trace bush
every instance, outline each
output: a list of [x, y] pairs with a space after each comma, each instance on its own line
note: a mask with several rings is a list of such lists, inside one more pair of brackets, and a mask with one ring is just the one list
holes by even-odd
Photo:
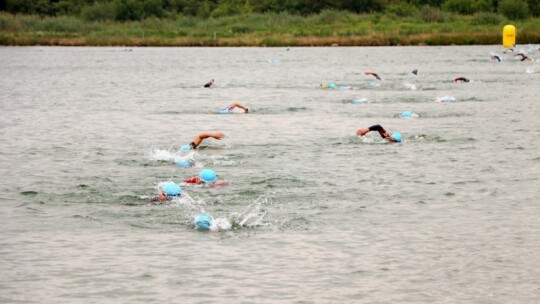
[[405, 2], [396, 2], [398, 3], [393, 3], [387, 6], [385, 10], [385, 13], [389, 14], [393, 14], [399, 17], [408, 17], [416, 15], [418, 12], [418, 8], [415, 6], [409, 3]]
[[528, 5], [531, 15], [535, 16], [536, 17], [540, 16], [540, 1], [536, 0], [528, 0]]
[[423, 6], [420, 11], [419, 14], [420, 19], [426, 22], [435, 23], [435, 22], [440, 23], [450, 22], [454, 20], [455, 16], [451, 13], [442, 11], [438, 8], [429, 6]]
[[115, 19], [118, 21], [134, 21], [142, 19], [142, 7], [140, 3], [134, 0], [116, 0], [114, 3]]
[[341, 20], [343, 20], [343, 15], [344, 17], [346, 13], [334, 10], [323, 10], [317, 15], [319, 20], [318, 21], [323, 24], [333, 24]]
[[93, 5], [84, 7], [81, 13], [82, 18], [87, 21], [97, 21], [114, 20], [115, 18], [114, 4], [110, 2], [95, 2]]
[[232, 1], [230, 2], [226, 1], [228, 2], [223, 2], [221, 3], [212, 11], [211, 16], [215, 18], [219, 17], [228, 16], [240, 15], [251, 12], [250, 11], [250, 7], [241, 2], [237, 1]]
[[234, 33], [241, 33], [239, 34], [246, 33], [251, 33], [255, 31], [249, 27], [240, 25], [236, 25], [231, 27], [231, 32]]
[[444, 9], [453, 12], [461, 14], [470, 15], [480, 11], [491, 11], [491, 4], [486, 0], [446, 0], [443, 6]]
[[482, 12], [475, 14], [471, 22], [474, 25], [500, 25], [504, 23], [505, 23], [505, 18], [499, 14], [487, 12]]
[[37, 26], [38, 30], [49, 32], [61, 32], [65, 33], [82, 32], [84, 28], [84, 23], [80, 20], [73, 17], [63, 16], [57, 17], [48, 17], [43, 19]]
[[10, 28], [9, 25], [12, 24], [13, 20], [13, 18], [12, 17], [5, 14], [0, 14], [0, 29], [1, 31], [5, 31], [9, 29]]
[[498, 11], [505, 16], [510, 19], [515, 20], [524, 19], [529, 16], [528, 3], [523, 0], [501, 0], [498, 7]]

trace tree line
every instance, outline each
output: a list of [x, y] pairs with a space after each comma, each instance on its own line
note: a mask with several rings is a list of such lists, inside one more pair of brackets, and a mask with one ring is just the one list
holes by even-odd
[[44, 16], [76, 16], [88, 21], [114, 21], [119, 22], [138, 21], [150, 18], [175, 18], [179, 16], [192, 16], [202, 18], [215, 18], [256, 13], [280, 13], [285, 12], [290, 14], [307, 15], [317, 14], [325, 10], [348, 11], [356, 13], [391, 13], [402, 17], [413, 16], [420, 9], [429, 7], [463, 15], [471, 15], [479, 13], [501, 14], [512, 20], [522, 19], [540, 16], [540, 0], [534, 0], [111, 0], [0, 0], [0, 11], [16, 14], [30, 14]]

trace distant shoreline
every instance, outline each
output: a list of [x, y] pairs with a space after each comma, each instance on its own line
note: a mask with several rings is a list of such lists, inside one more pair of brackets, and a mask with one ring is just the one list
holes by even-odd
[[[142, 21], [121, 23], [109, 21], [92, 22], [69, 16], [53, 17], [43, 17], [32, 15], [13, 15], [4, 13], [0, 13], [0, 46], [112, 46], [135, 47], [141, 46], [170, 47], [288, 47], [301, 46], [305, 47], [350, 46], [406, 46], [439, 45], [494, 45], [502, 43], [502, 26], [510, 22], [496, 15], [454, 16], [448, 20], [444, 19], [429, 22], [409, 17], [401, 17], [382, 15], [362, 15], [334, 12], [308, 17], [286, 15], [264, 14], [208, 19], [187, 18], [167, 19], [150, 18]], [[540, 18], [530, 18], [519, 22], [512, 22], [517, 28], [516, 44], [540, 44]]]
[[[367, 46], [437, 46], [460, 45], [494, 45], [501, 44], [501, 35], [489, 34], [442, 34], [438, 33], [397, 37], [386, 37], [383, 32], [381, 35], [342, 37], [309, 37], [281, 38], [266, 37], [262, 38], [256, 37], [220, 38], [212, 39], [188, 39], [184, 38], [172, 39], [164, 39], [160, 37], [123, 37], [98, 39], [86, 37], [60, 38], [43, 35], [36, 36], [31, 34], [27, 36], [21, 35], [0, 35], [0, 45], [7, 46], [78, 46], [101, 47], [116, 47], [120, 46], [127, 47], [323, 47], [340, 46], [344, 47]], [[540, 43], [540, 33], [522, 33], [522, 37], [519, 37], [517, 44], [535, 44]]]

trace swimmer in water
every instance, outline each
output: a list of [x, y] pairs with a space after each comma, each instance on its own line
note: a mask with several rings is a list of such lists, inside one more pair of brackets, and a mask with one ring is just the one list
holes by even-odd
[[470, 80], [464, 77], [458, 77], [454, 79], [454, 82], [470, 82]]
[[499, 62], [500, 62], [502, 61], [500, 57], [498, 55], [494, 54], [495, 55], [490, 55], [490, 59], [491, 61], [495, 61], [495, 60]]
[[418, 73], [418, 71], [419, 70], [415, 69], [411, 72], [413, 75], [417, 75]]
[[512, 46], [512, 47], [505, 50], [502, 52], [505, 54], [508, 52], [514, 52], [515, 45]]
[[171, 197], [170, 197], [164, 192], [162, 188], [161, 189], [160, 187], [158, 196], [151, 198], [150, 201], [152, 203], [159, 204], [164, 202], [172, 200], [171, 199]]
[[378, 131], [382, 138], [383, 138], [389, 141], [390, 142], [400, 142], [402, 141], [402, 137], [400, 133], [394, 133], [390, 135], [381, 125], [374, 125], [368, 128], [363, 128], [356, 131], [356, 135], [359, 136], [363, 136], [370, 132], [371, 131]]
[[172, 200], [173, 197], [180, 197], [182, 194], [182, 190], [180, 186], [173, 182], [169, 182], [159, 186], [158, 191], [158, 196], [154, 197], [150, 199], [150, 202], [156, 204], [164, 203], [164, 202]]
[[217, 177], [216, 173], [211, 169], [203, 169], [199, 174], [199, 175], [188, 178], [184, 180], [184, 183], [192, 184], [205, 185], [215, 188], [216, 187], [220, 187], [225, 185], [225, 182], [218, 180]]
[[225, 111], [232, 112], [236, 107], [243, 109], [245, 113], [247, 113], [249, 112], [249, 108], [242, 104], [236, 101], [235, 101], [221, 111]]
[[531, 58], [527, 56], [523, 53], [519, 52], [521, 53], [518, 53], [514, 56], [516, 57], [521, 56], [521, 57], [520, 61], [531, 60], [532, 60]]
[[213, 85], [214, 81], [214, 79], [212, 79], [204, 85], [205, 88], [209, 88]]
[[192, 150], [197, 149], [197, 147], [201, 144], [203, 140], [210, 137], [219, 140], [221, 140], [225, 135], [224, 133], [218, 132], [212, 133], [214, 132], [204, 132], [202, 133], [201, 133], [196, 137], [193, 140], [189, 145], [186, 145], [181, 148], [181, 150]]
[[373, 76], [378, 80], [383, 80], [377, 75], [379, 74], [369, 71], [367, 71], [363, 74], [367, 75], [371, 75]]

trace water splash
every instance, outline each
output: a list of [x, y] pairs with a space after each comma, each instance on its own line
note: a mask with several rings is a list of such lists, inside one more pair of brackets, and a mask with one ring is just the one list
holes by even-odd
[[360, 97], [362, 98], [356, 98], [352, 100], [352, 103], [355, 104], [362, 104], [367, 103], [368, 99], [364, 97]]
[[389, 143], [389, 141], [382, 138], [377, 138], [365, 136], [355, 136], [362, 142], [360, 143], [375, 144], [385, 144]]
[[416, 91], [417, 89], [416, 85], [411, 83], [404, 83], [404, 86], [409, 90]]
[[265, 195], [259, 197], [252, 203], [243, 211], [232, 215], [232, 221], [235, 228], [241, 228], [246, 227], [250, 228], [260, 226], [265, 226], [264, 219], [267, 212], [261, 206], [270, 204], [272, 201], [270, 197]]
[[539, 61], [537, 58], [534, 62], [534, 65], [532, 67], [528, 67], [526, 70], [527, 75], [528, 74], [532, 74], [537, 72], [537, 64]]
[[451, 102], [456, 101], [456, 98], [453, 96], [445, 95], [447, 96], [437, 97], [435, 101], [436, 102]]
[[[241, 212], [232, 212], [229, 217], [213, 217], [201, 207], [199, 206], [198, 213], [192, 216], [194, 228], [197, 229], [195, 223], [197, 216], [203, 213], [211, 218], [211, 224], [208, 230], [214, 232], [222, 232], [234, 229], [250, 228], [268, 226], [269, 224], [264, 221], [267, 211], [262, 208], [263, 205], [271, 204], [271, 200], [266, 194], [258, 198]], [[207, 229], [198, 229], [202, 231]]]
[[150, 159], [153, 161], [173, 161], [175, 158], [175, 154], [174, 154], [167, 150], [159, 149], [155, 149], [151, 151]]

